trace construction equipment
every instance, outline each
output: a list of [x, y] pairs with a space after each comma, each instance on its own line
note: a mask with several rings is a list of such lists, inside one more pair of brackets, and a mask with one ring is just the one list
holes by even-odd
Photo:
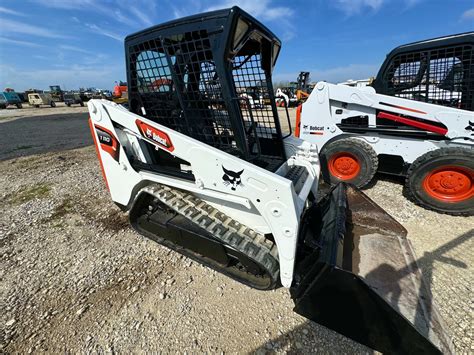
[[56, 107], [56, 104], [52, 97], [49, 93], [29, 93], [28, 96], [29, 104], [38, 108], [42, 105], [47, 105], [52, 107]]
[[[119, 104], [123, 104], [127, 102], [128, 102], [128, 90], [127, 83], [125, 82], [119, 81], [121, 82], [116, 82], [114, 88], [112, 95], [112, 100], [117, 103]], [[162, 84], [160, 83], [151, 83], [151, 85], [148, 89], [153, 90], [151, 91], [158, 90]]]
[[307, 102], [298, 108], [296, 135], [319, 146], [323, 178], [332, 185], [342, 180], [362, 187], [371, 182], [376, 171], [406, 177], [405, 194], [421, 206], [440, 212], [457, 215], [472, 215], [474, 211], [474, 107], [474, 32], [423, 41], [401, 46], [395, 49], [388, 55], [371, 87], [352, 87], [319, 82]]
[[28, 103], [28, 96], [23, 92], [17, 92], [17, 94], [19, 97], [22, 103]]
[[248, 86], [250, 87], [242, 88], [243, 92], [241, 93], [239, 97], [245, 99], [241, 101], [243, 105], [249, 104], [251, 108], [257, 108], [261, 109], [264, 105], [269, 103], [270, 100], [265, 98], [265, 94], [266, 93], [261, 90], [261, 86]]
[[59, 102], [63, 101], [63, 98], [64, 92], [59, 85], [54, 85], [52, 86], [48, 86], [50, 87], [50, 91], [49, 93], [52, 97], [52, 98], [55, 102]]
[[[271, 74], [281, 47], [279, 39], [258, 21], [237, 7], [174, 20], [125, 37], [125, 44], [130, 111], [118, 104], [104, 100], [89, 100], [90, 126], [105, 180], [113, 201], [128, 213], [133, 229], [160, 243], [251, 287], [263, 290], [271, 289], [281, 284], [291, 290], [297, 312], [377, 350], [385, 352], [451, 352], [450, 344], [428, 290], [424, 285], [404, 228], [360, 191], [343, 183], [336, 186], [326, 197], [317, 202], [320, 168], [317, 147], [290, 134], [283, 136], [273, 93]], [[271, 101], [269, 105], [252, 106], [241, 93], [255, 85]], [[160, 90], [149, 90], [158, 79], [161, 84]]]
[[84, 106], [84, 103], [81, 97], [78, 93], [65, 93], [63, 96], [64, 103], [69, 107], [74, 104], [79, 104], [80, 106]]
[[277, 88], [276, 93], [275, 91], [276, 103], [277, 107], [294, 107], [298, 105], [298, 102], [296, 86], [289, 86], [287, 87]]
[[6, 109], [9, 105], [15, 105], [18, 109], [22, 108], [22, 103], [21, 99], [17, 93], [13, 91], [5, 91], [1, 93], [0, 94], [0, 108]]
[[303, 71], [299, 73], [296, 82], [290, 82], [290, 86], [286, 87], [278, 88], [275, 94], [276, 99], [276, 103], [278, 107], [291, 107], [296, 106], [306, 101], [314, 86], [309, 83], [310, 76], [310, 72], [303, 72]]
[[297, 80], [296, 95], [298, 103], [302, 103], [306, 101], [309, 96], [311, 92], [313, 87], [309, 82], [310, 76], [310, 72], [303, 72], [303, 71], [299, 73]]
[[351, 86], [352, 87], [356, 87], [360, 88], [361, 87], [371, 86], [375, 78], [373, 77], [369, 77], [371, 78], [364, 79], [360, 79], [356, 80], [350, 79], [346, 81], [338, 83], [338, 84], [343, 85]]

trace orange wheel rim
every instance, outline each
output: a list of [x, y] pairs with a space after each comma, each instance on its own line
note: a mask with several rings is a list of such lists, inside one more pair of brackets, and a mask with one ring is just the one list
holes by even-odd
[[474, 196], [474, 171], [468, 168], [456, 166], [445, 166], [431, 172], [423, 179], [423, 187], [430, 197], [446, 202], [459, 202], [467, 200]]
[[328, 163], [329, 172], [335, 177], [341, 180], [350, 180], [354, 178], [359, 174], [361, 169], [360, 164], [357, 158], [353, 154], [346, 152], [338, 153], [331, 157]]

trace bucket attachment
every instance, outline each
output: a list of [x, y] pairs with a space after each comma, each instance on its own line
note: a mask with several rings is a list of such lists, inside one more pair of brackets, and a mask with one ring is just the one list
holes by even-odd
[[295, 301], [295, 311], [303, 316], [383, 353], [451, 353], [451, 343], [433, 303], [429, 289], [425, 287], [411, 246], [406, 237], [407, 232], [402, 226], [364, 194], [352, 186], [341, 183], [334, 188], [321, 202], [306, 211], [302, 221], [294, 284], [290, 292]]

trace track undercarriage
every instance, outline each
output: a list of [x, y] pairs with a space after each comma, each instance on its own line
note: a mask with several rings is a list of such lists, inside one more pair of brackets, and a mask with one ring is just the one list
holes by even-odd
[[210, 205], [189, 193], [161, 185], [157, 184], [146, 187], [141, 191], [130, 213], [131, 224], [139, 232], [162, 244], [218, 271], [242, 283], [254, 288], [264, 290], [274, 288], [278, 281], [279, 269], [277, 250], [275, 243], [271, 240], [234, 220]]

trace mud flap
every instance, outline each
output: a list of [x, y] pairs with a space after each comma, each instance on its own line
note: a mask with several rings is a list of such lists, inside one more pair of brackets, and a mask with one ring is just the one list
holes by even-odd
[[406, 237], [407, 232], [402, 226], [364, 194], [352, 186], [340, 183], [320, 203], [307, 210], [302, 220], [294, 284], [291, 290], [295, 303], [295, 311], [303, 316], [383, 353], [452, 353], [451, 343], [431, 298], [430, 290], [424, 285], [411, 245]]

